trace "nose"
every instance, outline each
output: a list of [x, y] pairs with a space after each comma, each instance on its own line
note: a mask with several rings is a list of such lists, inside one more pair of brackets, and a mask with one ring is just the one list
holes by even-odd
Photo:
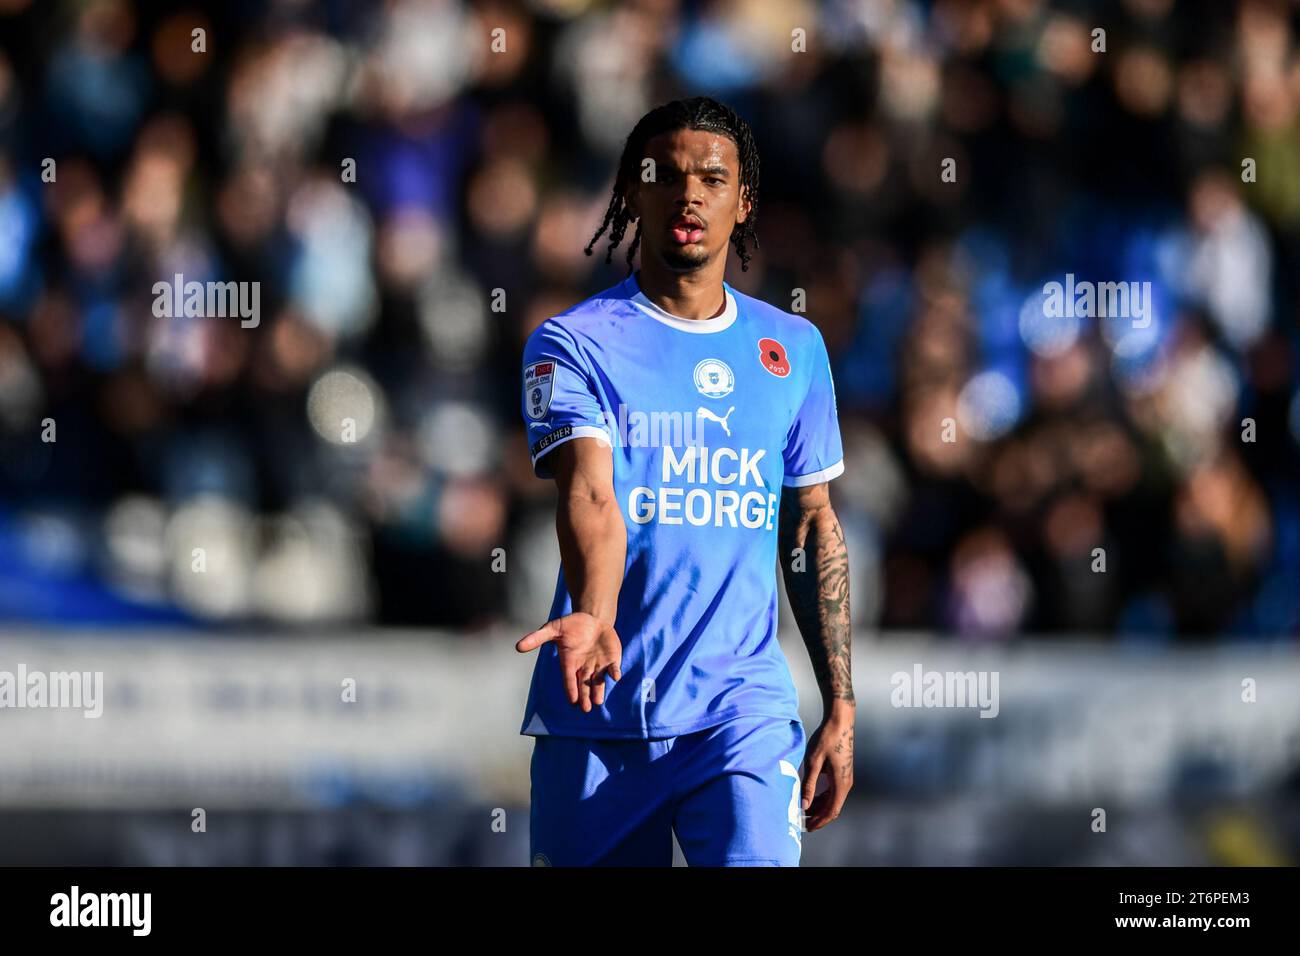
[[691, 207], [702, 204], [703, 184], [697, 177], [689, 176], [683, 176], [678, 180], [679, 186], [675, 199], [682, 212], [688, 212]]

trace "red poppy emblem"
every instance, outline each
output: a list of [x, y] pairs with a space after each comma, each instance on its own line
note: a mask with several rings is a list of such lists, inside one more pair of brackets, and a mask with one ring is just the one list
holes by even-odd
[[791, 367], [785, 348], [781, 343], [771, 338], [761, 338], [758, 343], [760, 355], [760, 360], [764, 368], [777, 377], [786, 377], [790, 373]]

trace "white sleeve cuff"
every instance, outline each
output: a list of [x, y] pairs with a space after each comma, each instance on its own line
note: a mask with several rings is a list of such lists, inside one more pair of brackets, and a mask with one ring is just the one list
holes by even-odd
[[785, 476], [782, 484], [786, 487], [805, 487], [825, 482], [837, 477], [845, 471], [844, 461], [841, 457], [839, 461], [828, 467], [817, 472], [800, 476]]

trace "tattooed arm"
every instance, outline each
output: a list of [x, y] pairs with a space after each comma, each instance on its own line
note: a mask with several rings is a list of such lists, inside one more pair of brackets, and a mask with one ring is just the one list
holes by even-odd
[[[847, 549], [843, 531], [830, 502], [828, 484], [822, 483], [806, 487], [784, 489], [780, 511], [779, 552], [786, 588], [795, 619], [809, 653], [823, 701], [823, 722], [809, 740], [801, 774], [807, 830], [816, 830], [837, 818], [852, 786], [855, 704], [851, 676], [851, 632]], [[830, 787], [814, 800], [817, 777], [824, 772], [829, 778]]]

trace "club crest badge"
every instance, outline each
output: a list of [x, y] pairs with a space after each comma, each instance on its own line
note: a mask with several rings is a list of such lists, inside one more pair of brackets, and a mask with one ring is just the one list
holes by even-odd
[[694, 379], [698, 392], [708, 398], [722, 398], [734, 391], [735, 381], [734, 374], [728, 365], [719, 359], [709, 358], [698, 363], [694, 371]]
[[555, 372], [555, 360], [547, 360], [530, 364], [524, 369], [523, 390], [526, 410], [529, 417], [535, 420], [541, 419], [547, 414], [551, 402]]
[[770, 338], [761, 338], [758, 343], [760, 360], [764, 368], [772, 374], [780, 378], [787, 377], [791, 370], [790, 362], [784, 346], [777, 340]]

